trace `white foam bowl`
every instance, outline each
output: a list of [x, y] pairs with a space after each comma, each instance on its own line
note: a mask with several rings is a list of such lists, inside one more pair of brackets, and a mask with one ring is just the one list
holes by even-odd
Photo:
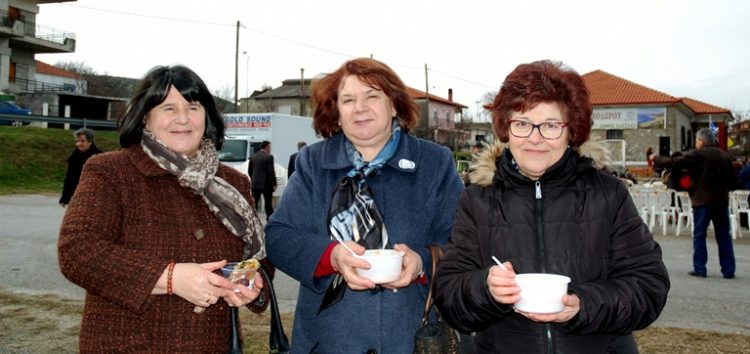
[[388, 283], [399, 279], [402, 268], [402, 264], [404, 252], [398, 251], [391, 249], [373, 249], [366, 250], [364, 254], [356, 257], [366, 260], [370, 265], [370, 269], [357, 268], [356, 271], [359, 276], [366, 278], [377, 284]]
[[524, 274], [517, 274], [515, 279], [521, 290], [521, 299], [513, 305], [519, 310], [524, 312], [544, 314], [561, 312], [565, 307], [562, 301], [563, 296], [567, 293], [567, 286], [570, 281], [569, 277], [555, 274], [537, 273], [528, 273]]

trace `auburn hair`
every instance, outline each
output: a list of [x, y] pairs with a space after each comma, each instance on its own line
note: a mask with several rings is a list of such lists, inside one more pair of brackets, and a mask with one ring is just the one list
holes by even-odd
[[351, 75], [357, 76], [359, 80], [375, 89], [380, 90], [390, 99], [398, 115], [403, 132], [407, 133], [416, 126], [419, 115], [418, 106], [408, 93], [405, 85], [395, 72], [385, 64], [377, 60], [366, 58], [358, 58], [346, 62], [335, 71], [314, 80], [311, 85], [311, 98], [314, 109], [313, 120], [313, 127], [317, 134], [325, 138], [342, 133], [339, 123], [339, 112], [337, 106], [338, 94], [345, 79]]
[[592, 123], [592, 107], [589, 100], [589, 93], [581, 76], [576, 72], [562, 63], [545, 60], [518, 65], [505, 79], [492, 105], [492, 112], [496, 135], [503, 142], [509, 142], [509, 122], [512, 112], [525, 112], [534, 108], [540, 103], [558, 103], [569, 131], [569, 145], [575, 147], [579, 146], [589, 139]]

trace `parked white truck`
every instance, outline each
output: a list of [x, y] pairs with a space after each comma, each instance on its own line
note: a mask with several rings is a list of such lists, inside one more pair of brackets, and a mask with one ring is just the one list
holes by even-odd
[[223, 115], [226, 128], [225, 134], [226, 138], [223, 146], [219, 153], [219, 158], [221, 162], [232, 167], [245, 174], [248, 172], [248, 159], [259, 150], [263, 140], [271, 141], [271, 153], [274, 159], [278, 186], [273, 196], [280, 197], [286, 184], [287, 178], [287, 165], [290, 156], [297, 151], [297, 142], [304, 141], [309, 145], [322, 139], [315, 134], [312, 125], [312, 118], [276, 113], [235, 113]]

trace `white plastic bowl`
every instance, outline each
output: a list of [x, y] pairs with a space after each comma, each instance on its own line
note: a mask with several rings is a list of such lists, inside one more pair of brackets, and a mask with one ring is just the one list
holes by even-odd
[[399, 279], [402, 268], [402, 264], [404, 252], [398, 251], [391, 249], [374, 249], [370, 250], [366, 250], [364, 254], [356, 257], [366, 260], [370, 265], [370, 269], [357, 268], [356, 271], [359, 276], [366, 278], [377, 284], [382, 284], [391, 282]]
[[563, 296], [567, 293], [567, 286], [570, 281], [569, 277], [555, 274], [537, 273], [528, 273], [524, 274], [517, 274], [515, 279], [521, 290], [521, 299], [513, 305], [519, 310], [524, 312], [544, 314], [561, 312], [564, 308], [562, 300]]

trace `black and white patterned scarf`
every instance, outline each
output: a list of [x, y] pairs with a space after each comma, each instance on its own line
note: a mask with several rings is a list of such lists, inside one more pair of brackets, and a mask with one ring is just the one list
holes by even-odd
[[[347, 154], [354, 167], [344, 176], [339, 180], [333, 192], [328, 212], [329, 228], [329, 235], [331, 239], [342, 243], [352, 240], [369, 249], [383, 249], [389, 246], [388, 235], [383, 217], [375, 204], [371, 190], [367, 182], [367, 178], [377, 173], [396, 152], [400, 140], [401, 132], [400, 121], [397, 117], [392, 120], [392, 133], [386, 144], [372, 161], [365, 161], [350, 141], [346, 138], [345, 145]], [[333, 281], [327, 290], [322, 300], [319, 312], [341, 300], [344, 295], [346, 282], [340, 274], [336, 274]]]
[[175, 152], [156, 139], [150, 131], [144, 129], [141, 144], [144, 151], [157, 165], [175, 175], [181, 185], [200, 195], [209, 208], [230, 232], [244, 240], [243, 259], [252, 258], [260, 259], [265, 258], [264, 235], [262, 224], [255, 210], [241, 193], [221, 177], [216, 176], [219, 165], [218, 155], [214, 145], [210, 140], [204, 139], [195, 155], [189, 158]]

